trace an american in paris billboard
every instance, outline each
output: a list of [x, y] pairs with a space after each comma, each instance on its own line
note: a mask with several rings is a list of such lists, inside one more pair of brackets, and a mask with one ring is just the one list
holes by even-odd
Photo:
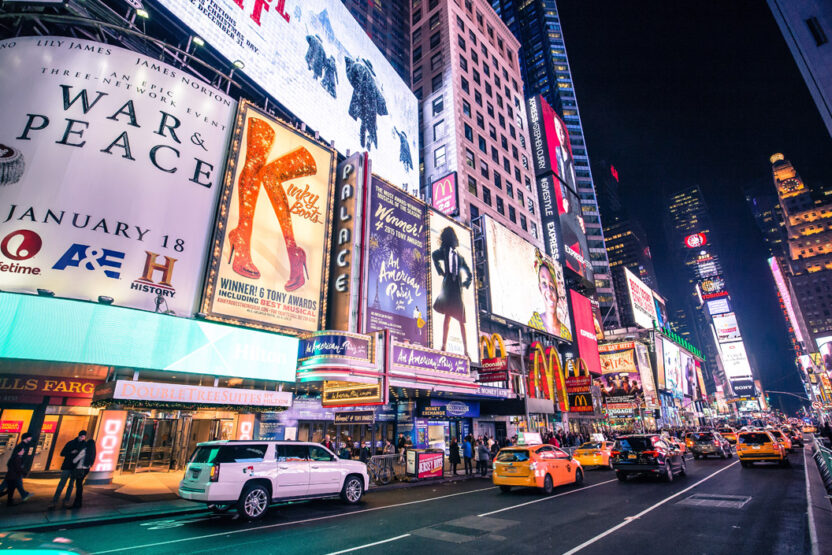
[[239, 60], [238, 69], [251, 78], [288, 110], [342, 152], [368, 150], [373, 160], [373, 171], [392, 183], [414, 194], [418, 192], [418, 105], [416, 97], [355, 20], [340, 0], [155, 0], [183, 22], [227, 59], [230, 65]]

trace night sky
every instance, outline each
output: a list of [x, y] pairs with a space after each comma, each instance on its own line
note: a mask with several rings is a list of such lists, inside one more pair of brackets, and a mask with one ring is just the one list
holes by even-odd
[[[714, 236], [747, 348], [758, 369], [764, 389], [803, 392], [789, 352], [785, 321], [777, 302], [774, 283], [766, 263], [767, 252], [744, 197], [743, 188], [763, 184], [773, 187], [768, 157], [775, 152], [784, 152], [810, 187], [832, 186], [832, 141], [765, 1], [719, 0], [694, 2], [557, 0], [591, 162], [606, 159], [619, 169], [622, 197], [627, 208], [646, 228], [662, 293], [670, 297], [671, 305], [685, 293], [678, 285], [685, 278], [667, 249], [662, 220], [665, 194], [697, 184], [702, 187], [714, 221]], [[797, 400], [771, 394], [773, 406], [792, 411], [798, 408]]]

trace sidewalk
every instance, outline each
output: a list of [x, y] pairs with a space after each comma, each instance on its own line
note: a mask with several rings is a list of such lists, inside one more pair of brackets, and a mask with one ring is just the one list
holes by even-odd
[[[205, 505], [180, 499], [176, 492], [183, 472], [149, 472], [145, 473], [116, 475], [112, 484], [84, 486], [84, 506], [79, 509], [62, 508], [63, 494], [56, 509], [48, 509], [58, 482], [58, 478], [48, 479], [24, 479], [24, 487], [34, 495], [24, 502], [15, 494], [15, 504], [12, 508], [5, 505], [6, 497], [0, 500], [0, 530], [40, 530], [87, 526], [109, 521], [139, 520], [207, 511]], [[455, 477], [447, 471], [442, 478], [429, 479], [411, 482], [396, 481], [384, 486], [371, 485], [369, 493], [412, 487], [428, 486], [474, 479], [487, 480], [490, 485], [490, 472], [487, 478], [482, 478], [477, 475], [467, 477], [462, 473]]]

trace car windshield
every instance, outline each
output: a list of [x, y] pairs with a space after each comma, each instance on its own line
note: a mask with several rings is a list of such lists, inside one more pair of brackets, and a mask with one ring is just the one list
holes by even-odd
[[628, 437], [624, 438], [620, 438], [616, 443], [616, 449], [623, 451], [633, 451], [638, 452], [652, 449], [652, 444], [651, 437]]
[[694, 433], [692, 436], [695, 441], [700, 442], [710, 442], [714, 440], [714, 435], [711, 433]]
[[601, 449], [603, 445], [599, 442], [587, 442], [580, 445], [579, 449], [589, 450], [596, 449]]
[[780, 431], [776, 430], [771, 430], [773, 431], [768, 432], [772, 435], [777, 439], [782, 439], [782, 435]]
[[756, 445], [760, 445], [771, 442], [770, 437], [765, 433], [744, 433], [739, 436], [738, 442], [742, 444]]
[[505, 449], [500, 451], [498, 455], [496, 460], [500, 462], [524, 462], [528, 461], [530, 456], [528, 450], [512, 449], [507, 450]]

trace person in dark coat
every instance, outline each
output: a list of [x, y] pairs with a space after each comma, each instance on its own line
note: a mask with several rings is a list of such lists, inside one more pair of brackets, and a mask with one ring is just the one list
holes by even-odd
[[337, 98], [336, 87], [338, 80], [336, 60], [333, 56], [329, 56], [323, 63], [323, 70], [324, 74], [321, 83], [322, 87], [334, 98]]
[[452, 470], [454, 476], [458, 475], [457, 470], [457, 466], [461, 463], [460, 451], [460, 447], [455, 437], [451, 441], [449, 448], [449, 462], [451, 466]]
[[65, 505], [69, 503], [75, 483], [75, 472], [76, 466], [73, 460], [84, 447], [86, 443], [87, 430], [81, 430], [77, 437], [66, 443], [60, 453], [64, 459], [61, 466], [61, 475], [55, 492], [49, 508], [55, 508], [66, 484], [66, 489], [64, 500]]
[[370, 150], [373, 145], [378, 149], [377, 128], [377, 116], [388, 115], [386, 102], [376, 81], [376, 77], [371, 62], [365, 59], [345, 57], [347, 80], [354, 88], [348, 112], [349, 116], [356, 120], [361, 120], [360, 133], [360, 141], [363, 148]]
[[307, 35], [306, 40], [309, 46], [305, 58], [308, 68], [313, 74], [313, 78], [316, 80], [322, 76], [325, 68], [326, 56], [321, 39], [318, 35]]
[[490, 460], [490, 452], [486, 443], [482, 440], [478, 440], [477, 449], [477, 462], [479, 471], [481, 476], [483, 477], [487, 476], [488, 468], [488, 464]]
[[451, 319], [455, 319], [459, 324], [464, 350], [467, 356], [466, 315], [462, 295], [462, 289], [470, 287], [473, 275], [466, 261], [458, 251], [459, 243], [455, 230], [450, 226], [443, 228], [439, 238], [439, 247], [432, 252], [432, 260], [436, 271], [443, 280], [441, 290], [433, 305], [434, 310], [444, 315], [441, 351], [446, 350], [449, 329]]
[[404, 131], [400, 131], [394, 126], [393, 133], [399, 138], [400, 144], [400, 159], [406, 171], [408, 171], [413, 168], [413, 165], [411, 153], [407, 135]]
[[89, 473], [94, 462], [96, 454], [96, 448], [94, 440], [90, 438], [83, 442], [81, 450], [73, 457], [73, 462], [75, 466], [73, 473], [73, 481], [76, 493], [75, 499], [72, 508], [77, 509], [82, 507], [83, 499], [83, 489], [84, 481]]
[[12, 453], [7, 463], [7, 470], [6, 475], [0, 486], [0, 497], [7, 492], [7, 506], [13, 506], [13, 501], [14, 491], [18, 490], [23, 502], [33, 495], [32, 493], [26, 492], [23, 486], [23, 479], [26, 474], [24, 462], [24, 455], [25, 455], [32, 437], [30, 433], [24, 433], [21, 438], [21, 442], [14, 446]]
[[472, 441], [472, 437], [470, 435], [465, 438], [463, 445], [463, 451], [465, 474], [467, 476], [473, 474], [472, 461], [474, 454], [474, 446]]

